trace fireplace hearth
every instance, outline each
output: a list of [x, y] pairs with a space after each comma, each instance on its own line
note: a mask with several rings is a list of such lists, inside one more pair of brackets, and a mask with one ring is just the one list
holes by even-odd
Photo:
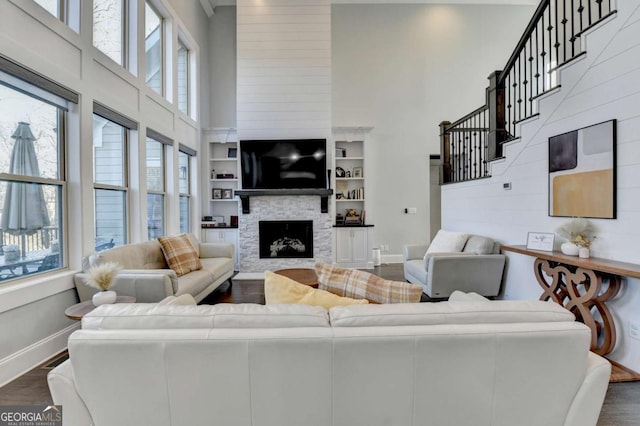
[[259, 221], [259, 258], [264, 259], [301, 258], [313, 258], [313, 221], [291, 220], [284, 220], [280, 221]]

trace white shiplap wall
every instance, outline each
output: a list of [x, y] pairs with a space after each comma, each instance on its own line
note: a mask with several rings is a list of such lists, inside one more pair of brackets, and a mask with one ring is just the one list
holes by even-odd
[[[473, 182], [442, 186], [442, 224], [444, 229], [460, 230], [492, 236], [507, 244], [524, 244], [528, 231], [553, 232], [568, 219], [548, 217], [548, 186], [547, 145], [548, 137], [611, 119], [618, 119], [617, 152], [617, 220], [593, 220], [598, 236], [592, 248], [592, 255], [612, 259], [640, 264], [640, 136], [640, 4], [635, 0], [617, 0], [617, 16], [588, 34], [585, 41], [586, 57], [563, 69], [560, 76], [562, 87], [559, 92], [540, 101], [540, 118], [522, 125], [522, 140], [508, 145], [506, 149], [506, 160], [492, 165], [492, 178]], [[640, 342], [629, 337], [629, 321], [640, 321], [640, 280], [629, 279], [618, 297], [609, 304], [613, 312], [618, 332], [618, 344], [611, 357], [636, 371], [640, 371]], [[542, 291], [533, 276], [533, 258], [510, 253], [505, 288], [505, 299], [537, 299]], [[513, 190], [506, 191], [501, 188], [504, 182], [511, 182]]]
[[329, 0], [237, 0], [237, 126], [239, 139], [308, 138], [329, 138], [331, 126], [331, 8]]

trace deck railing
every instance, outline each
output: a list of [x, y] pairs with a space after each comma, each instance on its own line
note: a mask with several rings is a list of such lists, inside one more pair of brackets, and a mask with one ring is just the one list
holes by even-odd
[[[611, 0], [542, 0], [503, 70], [491, 73], [486, 105], [452, 123], [446, 122], [441, 123], [441, 144], [442, 184], [488, 177], [488, 162], [502, 156], [502, 147], [504, 143], [518, 138], [518, 123], [538, 115], [538, 98], [558, 88], [557, 72], [559, 68], [585, 54], [582, 48], [581, 37], [583, 33], [615, 12], [611, 8]], [[478, 146], [473, 144], [474, 137], [478, 139]]]
[[58, 228], [54, 226], [48, 226], [36, 231], [30, 235], [17, 235], [4, 230], [0, 227], [0, 255], [3, 254], [3, 246], [16, 245], [19, 247], [21, 254], [23, 251], [26, 253], [45, 250], [50, 248], [52, 242], [58, 240]]

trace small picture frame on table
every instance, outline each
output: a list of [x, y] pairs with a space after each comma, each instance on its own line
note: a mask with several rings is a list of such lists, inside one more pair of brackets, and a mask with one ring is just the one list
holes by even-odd
[[527, 238], [527, 243], [526, 248], [532, 250], [549, 251], [549, 252], [553, 251], [555, 235], [554, 233], [529, 232]]
[[233, 190], [231, 189], [223, 189], [222, 192], [222, 199], [232, 199], [233, 197]]
[[222, 189], [220, 188], [212, 188], [212, 199], [222, 199]]
[[363, 168], [361, 167], [354, 167], [353, 170], [353, 178], [362, 178], [363, 176]]

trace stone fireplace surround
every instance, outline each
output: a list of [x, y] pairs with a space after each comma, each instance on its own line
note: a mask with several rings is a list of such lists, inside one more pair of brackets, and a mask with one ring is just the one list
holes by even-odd
[[[332, 231], [331, 210], [327, 213], [321, 213], [319, 196], [310, 195], [289, 196], [265, 196], [252, 196], [250, 213], [239, 215], [239, 260], [240, 272], [263, 272], [267, 269], [271, 271], [285, 268], [314, 267], [315, 262], [332, 263]], [[260, 259], [259, 254], [259, 242], [258, 238], [260, 221], [273, 221], [276, 220], [313, 220], [313, 244], [314, 256], [310, 259], [287, 258], [283, 259]]]

